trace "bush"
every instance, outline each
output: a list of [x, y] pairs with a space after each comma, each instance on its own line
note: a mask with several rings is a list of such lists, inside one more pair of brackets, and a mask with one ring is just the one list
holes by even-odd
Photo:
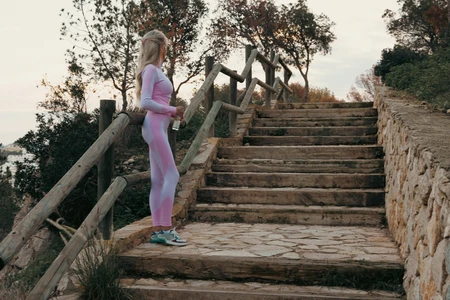
[[408, 63], [392, 68], [392, 70], [386, 77], [386, 85], [398, 90], [403, 90], [420, 100], [426, 101], [440, 108], [446, 109], [450, 108], [450, 49], [446, 49], [438, 52], [417, 63]]
[[97, 300], [117, 300], [132, 299], [125, 289], [120, 286], [120, 281], [123, 272], [119, 267], [119, 251], [110, 241], [98, 240], [90, 238], [86, 248], [82, 250], [75, 262], [74, 272], [83, 290], [81, 295], [88, 299]]

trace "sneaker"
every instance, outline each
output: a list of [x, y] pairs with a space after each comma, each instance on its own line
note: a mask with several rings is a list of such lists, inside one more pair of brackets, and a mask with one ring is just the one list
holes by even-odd
[[187, 241], [180, 238], [174, 228], [173, 230], [168, 230], [170, 231], [160, 233], [157, 235], [158, 239], [163, 239], [164, 241], [163, 243], [167, 245], [178, 246], [185, 246], [187, 245]]
[[162, 233], [164, 232], [162, 231], [158, 232], [154, 232], [153, 230], [150, 240], [150, 243], [159, 244], [164, 244], [166, 240], [157, 236]]

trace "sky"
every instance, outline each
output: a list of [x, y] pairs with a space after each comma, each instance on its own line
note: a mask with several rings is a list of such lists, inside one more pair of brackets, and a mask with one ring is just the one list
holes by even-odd
[[[50, 0], [36, 1], [28, 0], [24, 2], [18, 1], [5, 1], [1, 4], [0, 15], [0, 33], [2, 37], [2, 45], [0, 49], [0, 142], [7, 146], [36, 127], [35, 114], [41, 110], [37, 110], [37, 103], [45, 99], [46, 89], [38, 86], [44, 77], [53, 84], [61, 83], [66, 72], [65, 51], [73, 45], [68, 41], [60, 39], [60, 28], [64, 19], [59, 15], [61, 8], [72, 9], [72, 0]], [[398, 10], [397, 1], [393, 0], [308, 0], [307, 3], [311, 11], [316, 14], [324, 13], [336, 24], [333, 29], [337, 39], [332, 44], [332, 52], [326, 56], [316, 55], [310, 67], [309, 80], [312, 87], [329, 88], [338, 99], [344, 99], [358, 76], [368, 70], [380, 59], [382, 49], [394, 47], [394, 39], [388, 35], [384, 21], [381, 17], [385, 9]], [[237, 51], [225, 65], [231, 69], [242, 70], [244, 49]], [[185, 85], [180, 92], [181, 96], [189, 99], [192, 95], [192, 89], [199, 85]], [[99, 95], [89, 100], [87, 109], [93, 109], [99, 106]], [[299, 72], [292, 67], [294, 74], [290, 81], [304, 84]], [[219, 85], [230, 80], [224, 75], [216, 80]], [[276, 0], [276, 4], [286, 4], [295, 0]], [[112, 99], [112, 95], [102, 95], [103, 99]], [[265, 78], [260, 73], [254, 72], [254, 76]]]

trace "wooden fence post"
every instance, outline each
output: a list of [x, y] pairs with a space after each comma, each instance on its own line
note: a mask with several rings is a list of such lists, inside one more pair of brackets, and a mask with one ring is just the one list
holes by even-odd
[[[270, 84], [271, 80], [271, 69], [269, 65], [267, 64], [265, 64], [265, 83], [268, 85], [272, 85]], [[265, 105], [266, 107], [270, 107], [271, 105], [271, 91], [268, 89], [266, 89], [265, 92]]]
[[[229, 111], [229, 132], [231, 137], [237, 135], [237, 113], [235, 112]], [[231, 77], [230, 78], [230, 91], [229, 104], [232, 105], [236, 106], [237, 98], [237, 80], [236, 80]]]
[[[251, 55], [251, 53], [253, 49], [252, 45], [246, 45], [245, 48], [245, 59], [246, 63], [247, 63]], [[252, 79], [252, 68], [250, 67], [249, 71], [246, 78], [246, 89], [247, 91], [251, 83]], [[252, 97], [249, 102], [250, 105], [252, 102]]]
[[[99, 160], [97, 165], [98, 167], [98, 178], [97, 197], [97, 201], [101, 198], [109, 186], [113, 177], [114, 165], [114, 150], [113, 143]], [[115, 110], [116, 100], [100, 100], [99, 134], [99, 137], [112, 122]], [[104, 240], [109, 240], [113, 231], [113, 209], [112, 207], [103, 220], [99, 225], [99, 230]]]
[[[205, 98], [205, 104], [206, 114], [208, 114], [212, 107], [214, 100], [214, 82], [213, 82], [210, 88], [207, 90]], [[214, 57], [210, 56], [205, 57], [205, 78], [207, 77], [212, 70], [214, 63]], [[207, 135], [207, 137], [214, 137], [214, 124], [212, 124]]]
[[[286, 69], [284, 69], [284, 82], [287, 86], [288, 84], [288, 83], [290, 76]], [[287, 103], [288, 101], [288, 91], [285, 87], [283, 93], [283, 103]]]

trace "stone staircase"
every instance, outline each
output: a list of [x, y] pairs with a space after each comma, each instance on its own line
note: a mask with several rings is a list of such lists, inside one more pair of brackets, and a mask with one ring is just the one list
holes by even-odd
[[191, 209], [189, 222], [179, 230], [181, 236], [189, 240], [189, 246], [174, 248], [144, 243], [122, 254], [121, 263], [129, 278], [123, 281], [138, 298], [149, 299], [280, 299], [402, 299], [403, 264], [396, 246], [385, 228], [383, 154], [383, 148], [377, 145], [376, 112], [371, 103], [313, 103], [309, 104], [287, 104], [275, 110], [259, 110], [242, 146], [220, 148], [215, 162], [205, 179], [206, 185], [197, 191], [197, 204]]

